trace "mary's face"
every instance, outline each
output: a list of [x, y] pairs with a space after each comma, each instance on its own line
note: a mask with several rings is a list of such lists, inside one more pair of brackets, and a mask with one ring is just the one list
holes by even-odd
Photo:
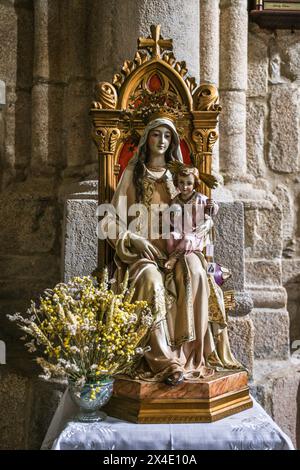
[[148, 146], [150, 153], [158, 155], [164, 155], [171, 143], [172, 137], [172, 133], [170, 129], [166, 126], [159, 126], [149, 132], [148, 139]]

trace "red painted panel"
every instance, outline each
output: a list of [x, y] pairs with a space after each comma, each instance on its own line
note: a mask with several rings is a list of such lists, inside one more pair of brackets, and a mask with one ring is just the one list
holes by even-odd
[[[123, 146], [119, 155], [119, 159], [120, 169], [118, 177], [119, 180], [120, 178], [130, 159], [131, 159], [135, 152], [137, 147], [133, 145], [130, 141], [126, 141]], [[191, 163], [190, 156], [190, 152], [187, 144], [185, 140], [181, 140], [180, 142], [181, 152], [182, 150], [183, 159], [185, 164], [189, 164]]]

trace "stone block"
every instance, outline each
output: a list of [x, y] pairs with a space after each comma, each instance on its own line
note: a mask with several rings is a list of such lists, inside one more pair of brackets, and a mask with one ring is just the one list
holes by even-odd
[[247, 286], [247, 290], [251, 296], [253, 301], [254, 307], [269, 308], [274, 308], [276, 309], [286, 307], [287, 301], [287, 293], [285, 287], [270, 285], [269, 286], [265, 285], [259, 286], [255, 285], [255, 286]]
[[282, 280], [284, 285], [295, 284], [300, 284], [300, 258], [297, 258], [293, 259], [283, 259], [282, 262]]
[[55, 412], [63, 393], [65, 387], [61, 385], [44, 382], [41, 380], [33, 380], [31, 384], [31, 409], [28, 433], [28, 449], [39, 450], [46, 434], [52, 418]]
[[251, 376], [252, 373], [254, 357], [254, 329], [252, 321], [249, 315], [242, 317], [229, 317], [228, 328], [228, 332], [231, 349], [234, 355], [248, 370]]
[[[232, 315], [243, 316], [249, 314], [253, 307], [253, 301], [250, 294], [248, 292], [244, 291], [240, 292], [236, 291], [234, 293], [234, 297], [236, 305], [235, 309], [229, 313]], [[226, 285], [225, 283], [224, 291], [226, 291]]]
[[291, 81], [295, 81], [300, 79], [300, 32], [296, 30], [293, 34], [286, 30], [278, 30], [278, 35], [276, 35], [276, 43], [282, 62], [282, 71], [285, 76]]
[[245, 254], [246, 258], [260, 258], [266, 259], [281, 258], [283, 246], [282, 235], [282, 213], [280, 207], [270, 204], [270, 209], [262, 207], [258, 209], [245, 208]]
[[249, 31], [248, 40], [248, 84], [247, 95], [250, 97], [262, 97], [266, 96], [268, 89], [268, 68], [269, 62], [268, 55], [268, 43], [264, 40], [255, 32]]
[[74, 276], [90, 275], [97, 266], [97, 251], [98, 241], [96, 231], [98, 219], [96, 215], [97, 201], [89, 199], [67, 199], [65, 203], [64, 224], [64, 234], [63, 238], [64, 242], [64, 257], [62, 267], [64, 279], [67, 281]]
[[[297, 345], [300, 340], [300, 296], [298, 291], [298, 298], [295, 300], [288, 298], [288, 302], [287, 307], [289, 313], [290, 321], [290, 339], [292, 350], [293, 353], [295, 348], [296, 349], [297, 349]], [[289, 289], [287, 289], [288, 295], [289, 297]]]
[[244, 213], [242, 203], [237, 202], [220, 203], [220, 208], [215, 220], [215, 261], [228, 268], [232, 273], [232, 277], [225, 282], [226, 290], [233, 289], [239, 291], [244, 291], [244, 231]]
[[286, 242], [292, 239], [293, 235], [294, 227], [295, 212], [291, 194], [288, 188], [284, 185], [281, 184], [276, 187], [274, 194], [277, 198], [282, 210], [284, 216], [282, 222], [283, 240]]
[[300, 449], [299, 405], [300, 367], [300, 359], [291, 359], [287, 361], [273, 361], [259, 360], [255, 361], [254, 376], [254, 381], [250, 385], [251, 393], [260, 403], [266, 411], [278, 425], [291, 439], [296, 449]]
[[249, 172], [256, 177], [264, 175], [265, 166], [264, 159], [264, 136], [265, 116], [266, 110], [264, 104], [258, 103], [252, 101], [248, 101], [247, 106], [247, 167]]
[[270, 105], [270, 126], [268, 160], [271, 169], [277, 172], [284, 173], [293, 173], [299, 171], [300, 125], [299, 127], [300, 105], [300, 92], [297, 86], [281, 84], [271, 86]]
[[245, 267], [246, 277], [247, 286], [280, 286], [282, 281], [281, 274], [281, 265], [280, 260], [251, 260], [247, 259], [245, 263]]
[[47, 278], [53, 278], [57, 277], [58, 271], [58, 257], [52, 254], [34, 255], [36, 254], [30, 256], [20, 255], [21, 256], [3, 255], [0, 256], [0, 279], [6, 280], [25, 279], [39, 279], [47, 272]]
[[0, 430], [0, 446], [1, 450], [9, 450], [26, 449], [27, 445], [26, 427], [29, 417], [28, 403], [29, 395], [29, 388], [30, 380], [22, 376], [9, 371], [6, 365], [1, 367], [0, 407], [1, 411]]
[[1, 80], [0, 81], [0, 109], [5, 106], [6, 102], [6, 91], [5, 82]]
[[250, 316], [253, 321], [255, 331], [254, 346], [254, 352], [255, 358], [262, 359], [287, 359], [289, 356], [289, 316], [286, 309], [270, 309], [254, 308], [251, 313]]
[[3, 193], [0, 199], [0, 218], [2, 230], [1, 236], [2, 240], [0, 248], [0, 254], [6, 255], [9, 254], [18, 255], [27, 254], [46, 253], [55, 248], [58, 215], [58, 211], [54, 201], [49, 198], [38, 197], [38, 196], [31, 198], [21, 194], [11, 194]]

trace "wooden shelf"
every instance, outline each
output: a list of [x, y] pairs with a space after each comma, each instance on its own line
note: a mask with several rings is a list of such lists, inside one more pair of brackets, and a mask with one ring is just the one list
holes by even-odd
[[292, 30], [300, 29], [300, 11], [293, 11], [261, 10], [251, 10], [249, 14], [251, 21], [257, 23], [260, 27], [268, 29], [288, 29]]

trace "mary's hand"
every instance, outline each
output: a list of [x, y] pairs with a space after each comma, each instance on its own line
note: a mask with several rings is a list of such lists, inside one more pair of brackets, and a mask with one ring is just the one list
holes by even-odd
[[159, 253], [156, 248], [152, 245], [152, 243], [147, 240], [143, 238], [139, 237], [140, 238], [132, 238], [131, 240], [131, 244], [137, 254], [142, 256], [148, 259], [153, 260], [157, 259], [159, 257]]

